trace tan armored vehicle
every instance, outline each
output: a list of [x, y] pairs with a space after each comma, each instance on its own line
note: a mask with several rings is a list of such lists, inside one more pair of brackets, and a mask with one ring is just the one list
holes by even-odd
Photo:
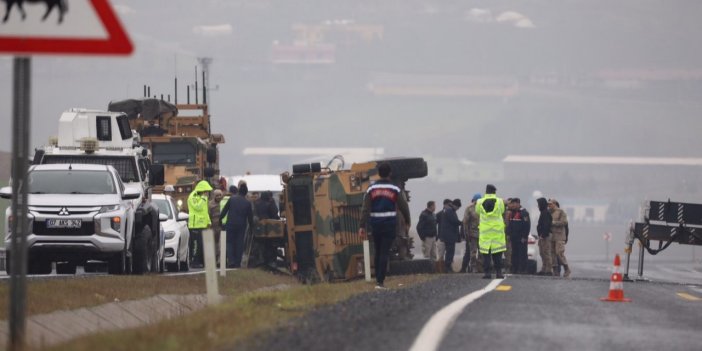
[[[309, 282], [344, 280], [364, 276], [364, 260], [361, 240], [357, 234], [365, 192], [372, 182], [378, 179], [377, 166], [380, 162], [389, 162], [393, 170], [392, 178], [410, 200], [404, 183], [409, 179], [427, 176], [427, 163], [421, 158], [398, 158], [353, 164], [350, 169], [333, 170], [328, 167], [322, 168], [319, 163], [294, 165], [292, 174], [284, 173], [280, 176], [284, 186], [280, 201], [282, 220], [261, 220], [254, 231], [252, 246], [249, 256], [249, 265], [260, 263], [270, 263], [277, 257], [285, 262], [290, 271], [304, 281]], [[407, 235], [407, 228], [398, 228], [399, 234], [392, 250], [390, 273], [433, 272], [432, 264], [427, 260], [412, 260], [411, 249], [413, 245], [412, 239]], [[371, 256], [374, 247], [371, 240]]]
[[[110, 111], [124, 112], [128, 115], [131, 128], [136, 130], [141, 136], [141, 144], [151, 151], [153, 164], [163, 165], [165, 170], [165, 185], [171, 185], [175, 188], [172, 195], [183, 209], [187, 203], [187, 197], [199, 180], [207, 180], [214, 185], [218, 184], [219, 176], [219, 161], [217, 145], [225, 142], [223, 134], [212, 134], [210, 128], [210, 117], [207, 104], [179, 104], [175, 105], [158, 99], [142, 99], [111, 102], [108, 107]], [[164, 186], [154, 187], [154, 192], [161, 194], [164, 190]]]

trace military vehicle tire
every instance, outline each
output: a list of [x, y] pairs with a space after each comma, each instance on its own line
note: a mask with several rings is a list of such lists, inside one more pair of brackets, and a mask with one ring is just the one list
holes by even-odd
[[311, 171], [311, 165], [309, 164], [296, 164], [292, 166], [292, 170], [293, 174], [297, 174], [310, 173]]
[[206, 157], [208, 163], [215, 163], [217, 160], [217, 149], [213, 147], [210, 147], [207, 151]]
[[419, 260], [397, 261], [390, 261], [388, 275], [401, 275], [422, 274], [426, 274], [435, 273], [435, 266], [434, 262], [429, 259], [417, 259]]
[[152, 271], [152, 268], [159, 263], [154, 258], [158, 256], [149, 252], [149, 240], [152, 236], [151, 228], [147, 225], [144, 225], [140, 234], [135, 239], [133, 247], [133, 253], [134, 263], [133, 270], [135, 274], [144, 274]]
[[387, 163], [391, 166], [393, 178], [401, 178], [405, 179], [422, 178], [428, 175], [428, 170], [426, 161], [422, 158], [397, 158], [395, 159], [390, 159], [378, 161]]

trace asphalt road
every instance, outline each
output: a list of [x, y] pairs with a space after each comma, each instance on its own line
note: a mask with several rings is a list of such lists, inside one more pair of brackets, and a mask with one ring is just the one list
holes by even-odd
[[[598, 299], [608, 294], [610, 267], [601, 262], [572, 262], [574, 273], [573, 279], [530, 276], [508, 276], [498, 287], [469, 304], [455, 316], [455, 322], [446, 327], [433, 323], [426, 328], [439, 336], [439, 350], [646, 350], [654, 349], [675, 350], [702, 350], [700, 326], [702, 319], [702, 270], [692, 268], [689, 274], [691, 284], [654, 281], [624, 283], [624, 293], [632, 302], [603, 302]], [[242, 348], [250, 350], [291, 349], [299, 350], [409, 350], [422, 330], [435, 313], [459, 299], [484, 288], [491, 282], [476, 274], [450, 274], [421, 285], [404, 289], [374, 292], [355, 297], [348, 301], [313, 312], [251, 342]], [[668, 268], [658, 264], [663, 276]], [[671, 266], [673, 270], [684, 264], [678, 263]]]

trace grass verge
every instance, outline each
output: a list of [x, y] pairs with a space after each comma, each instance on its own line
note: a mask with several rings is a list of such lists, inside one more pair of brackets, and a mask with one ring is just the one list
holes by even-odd
[[[58, 351], [69, 350], [73, 351], [116, 350], [141, 351], [152, 350], [173, 351], [222, 349], [226, 346], [235, 348], [249, 337], [280, 325], [292, 318], [299, 317], [316, 308], [345, 300], [354, 295], [374, 290], [374, 285], [361, 281], [353, 281], [345, 283], [306, 285], [295, 285], [288, 289], [280, 291], [254, 291], [247, 293], [235, 293], [219, 305], [211, 307], [184, 317], [165, 321], [149, 326], [133, 329], [97, 334], [77, 339], [49, 349]], [[437, 277], [430, 275], [388, 277], [385, 285], [392, 289], [401, 288], [426, 281]]]
[[[121, 301], [141, 299], [160, 294], [205, 294], [205, 274], [198, 275], [176, 276], [149, 275], [141, 276], [90, 276], [28, 281], [27, 298], [27, 313], [31, 315], [47, 313], [59, 310], [69, 310], [84, 307], [91, 307], [115, 301]], [[238, 296], [249, 291], [280, 284], [297, 285], [298, 281], [289, 276], [272, 274], [257, 270], [239, 270], [228, 272], [226, 278], [220, 278], [220, 291], [224, 296], [231, 295]], [[0, 285], [0, 300], [9, 302], [9, 279]], [[0, 319], [7, 320], [9, 303], [1, 303], [0, 308]]]

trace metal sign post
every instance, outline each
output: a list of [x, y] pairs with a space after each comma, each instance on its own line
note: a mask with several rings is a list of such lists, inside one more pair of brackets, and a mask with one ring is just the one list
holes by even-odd
[[28, 232], [27, 209], [27, 188], [26, 183], [29, 153], [30, 123], [30, 103], [31, 59], [27, 57], [15, 57], [13, 64], [13, 113], [12, 138], [13, 142], [12, 157], [12, 201], [11, 210], [13, 220], [10, 229], [12, 233], [11, 240], [10, 270], [11, 274], [10, 289], [9, 341], [8, 350], [14, 351], [23, 350], [25, 346], [26, 302], [27, 243], [26, 238]]
[[[72, 0], [70, 9], [61, 1], [51, 19], [46, 20], [54, 6], [50, 6], [43, 18], [33, 9], [25, 15], [22, 9], [23, 2], [6, 0], [7, 6], [6, 13], [0, 25], [0, 54], [23, 55], [47, 54], [51, 55], [60, 54], [129, 55], [133, 50], [132, 44], [110, 4], [108, 0]], [[12, 138], [13, 142], [12, 159], [12, 206], [11, 243], [8, 262], [10, 267], [10, 301], [8, 350], [16, 351], [25, 349], [26, 279], [28, 261], [26, 236], [28, 232], [27, 207], [27, 172], [29, 155], [30, 123], [30, 68], [31, 61], [29, 57], [15, 57], [13, 64], [13, 113]], [[24, 1], [25, 6], [41, 5], [39, 1]], [[19, 9], [12, 9], [13, 2]], [[48, 7], [50, 2], [44, 1]]]

